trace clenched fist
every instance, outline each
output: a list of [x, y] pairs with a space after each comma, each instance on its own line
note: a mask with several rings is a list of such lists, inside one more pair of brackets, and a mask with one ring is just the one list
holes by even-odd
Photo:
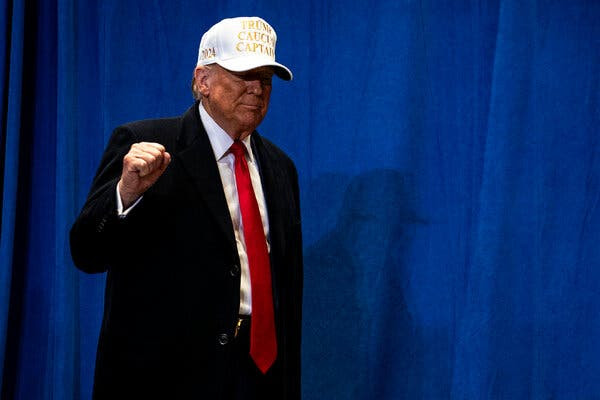
[[142, 142], [133, 144], [123, 160], [123, 171], [118, 186], [119, 193], [125, 210], [132, 204], [147, 190], [153, 185], [164, 172], [171, 160], [171, 156], [161, 144], [148, 142]]

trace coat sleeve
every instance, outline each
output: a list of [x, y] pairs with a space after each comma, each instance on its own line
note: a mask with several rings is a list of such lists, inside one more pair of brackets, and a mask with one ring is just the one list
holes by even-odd
[[85, 203], [70, 232], [70, 245], [72, 258], [76, 266], [83, 271], [90, 273], [106, 271], [122, 240], [122, 222], [117, 215], [116, 188], [121, 175], [123, 158], [129, 150], [132, 144], [137, 141], [133, 132], [124, 127], [119, 127], [113, 132], [103, 156]]

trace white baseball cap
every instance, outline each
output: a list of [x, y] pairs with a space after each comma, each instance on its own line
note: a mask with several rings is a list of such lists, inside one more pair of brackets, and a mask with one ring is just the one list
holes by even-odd
[[266, 21], [259, 17], [237, 17], [222, 20], [210, 28], [202, 37], [199, 48], [197, 66], [215, 63], [230, 71], [241, 72], [264, 66], [272, 66], [277, 76], [284, 80], [291, 80], [293, 76], [291, 71], [283, 65], [275, 61], [275, 49], [277, 37], [275, 31]]

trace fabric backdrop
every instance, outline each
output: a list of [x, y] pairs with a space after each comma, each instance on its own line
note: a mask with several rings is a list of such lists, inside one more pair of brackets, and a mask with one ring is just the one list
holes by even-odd
[[260, 14], [276, 28], [279, 38], [276, 56], [296, 74], [292, 83], [275, 80], [270, 111], [259, 131], [282, 147], [296, 161], [300, 175], [306, 259], [303, 352], [303, 399], [600, 399], [600, 193], [599, 106], [600, 2], [579, 0], [344, 1], [332, 0], [292, 1], [42, 0], [32, 1], [4, 0], [0, 6], [0, 123], [1, 240], [0, 245], [0, 382], [2, 399], [89, 399], [102, 308], [104, 275], [85, 275], [73, 268], [68, 249], [67, 233], [83, 201], [112, 128], [129, 120], [181, 114], [192, 102], [189, 85], [201, 34], [222, 17]]

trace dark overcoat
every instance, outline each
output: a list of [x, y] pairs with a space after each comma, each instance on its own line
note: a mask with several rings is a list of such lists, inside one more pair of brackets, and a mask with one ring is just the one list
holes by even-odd
[[[76, 266], [87, 273], [107, 272], [104, 312], [97, 353], [93, 396], [98, 399], [136, 398], [203, 399], [220, 399], [225, 386], [229, 384], [231, 343], [239, 309], [240, 267], [233, 229], [214, 154], [200, 119], [197, 103], [180, 117], [140, 121], [118, 127], [112, 135], [84, 206], [71, 231], [71, 252]], [[297, 172], [291, 160], [277, 147], [254, 131], [251, 142], [259, 167], [267, 206], [270, 229], [270, 251], [279, 358], [270, 370], [281, 399], [300, 400], [300, 342], [302, 287], [302, 249]], [[126, 218], [117, 217], [116, 186], [121, 174], [123, 157], [134, 142], [160, 142], [172, 156], [172, 161], [163, 174]]]

